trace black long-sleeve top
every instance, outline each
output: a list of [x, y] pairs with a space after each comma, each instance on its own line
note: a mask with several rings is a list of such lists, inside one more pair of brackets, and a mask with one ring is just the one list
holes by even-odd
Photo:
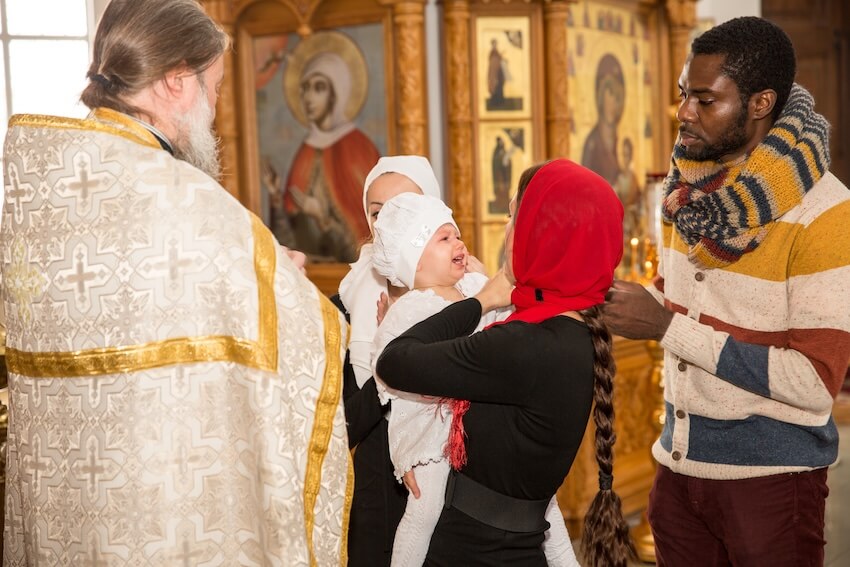
[[[346, 357], [343, 367], [343, 395], [348, 436], [349, 440], [349, 448], [352, 449], [361, 443], [378, 426], [383, 424], [387, 406], [382, 406], [378, 397], [374, 378], [371, 378], [358, 388], [354, 371], [349, 359], [349, 353], [346, 353]], [[347, 321], [349, 316], [338, 294], [330, 298], [332, 303], [344, 314]]]
[[[344, 365], [344, 382], [343, 393], [346, 422], [350, 448], [358, 447], [353, 456], [355, 483], [349, 526], [348, 539], [349, 567], [389, 567], [394, 534], [405, 509], [407, 494], [406, 489], [396, 481], [389, 455], [387, 421], [384, 417], [388, 407], [380, 404], [374, 378], [368, 380], [359, 388], [347, 353]], [[330, 299], [341, 311], [345, 312], [339, 296], [335, 295]]]
[[388, 345], [378, 361], [377, 372], [389, 386], [403, 391], [471, 400], [471, 405], [463, 421], [468, 437], [466, 442], [468, 462], [463, 471], [467, 476], [492, 489], [512, 497], [536, 500], [551, 498], [571, 467], [585, 431], [592, 403], [594, 353], [589, 330], [583, 322], [560, 315], [537, 324], [514, 321], [471, 335], [481, 316], [481, 304], [474, 298], [456, 303], [413, 327]]

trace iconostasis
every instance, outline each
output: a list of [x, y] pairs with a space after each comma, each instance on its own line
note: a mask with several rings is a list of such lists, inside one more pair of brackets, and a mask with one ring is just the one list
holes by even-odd
[[[625, 256], [617, 276], [636, 279], [652, 275], [657, 222], [657, 184], [647, 180], [667, 170], [676, 81], [694, 19], [694, 0], [447, 0], [442, 3], [441, 62], [444, 94], [427, 86], [424, 18], [425, 0], [206, 0], [205, 7], [234, 37], [216, 123], [223, 140], [224, 185], [267, 224], [281, 243], [308, 253], [310, 276], [325, 293], [332, 293], [369, 234], [361, 206], [362, 180], [379, 155], [406, 153], [428, 154], [428, 120], [439, 120], [447, 136], [445, 190], [467, 244], [492, 273], [502, 263], [504, 228], [510, 200], [523, 169], [552, 157], [568, 157], [598, 172], [615, 188], [625, 207]], [[427, 117], [427, 97], [445, 95], [446, 116]]]

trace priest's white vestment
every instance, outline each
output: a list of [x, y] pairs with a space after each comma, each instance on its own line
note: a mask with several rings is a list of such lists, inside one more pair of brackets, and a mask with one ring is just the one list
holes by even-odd
[[12, 117], [5, 145], [5, 195], [0, 250], [7, 333], [10, 403], [4, 542], [5, 565], [339, 565], [345, 562], [347, 518], [354, 486], [341, 399], [343, 362], [348, 330], [339, 313], [291, 262], [264, 224], [208, 175], [168, 154], [146, 128], [126, 115], [100, 108], [84, 120], [26, 115]]

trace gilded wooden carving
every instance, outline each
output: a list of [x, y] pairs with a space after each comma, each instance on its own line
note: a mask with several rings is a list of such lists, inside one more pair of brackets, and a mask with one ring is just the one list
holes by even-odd
[[423, 155], [427, 154], [426, 143], [427, 138], [426, 127], [426, 104], [425, 95], [427, 91], [425, 77], [424, 53], [422, 47], [424, 43], [424, 16], [422, 2], [400, 2], [394, 6], [394, 17], [397, 39], [396, 63], [399, 76], [399, 105], [402, 110], [399, 117], [399, 153]]
[[469, 2], [465, 0], [451, 0], [444, 3], [444, 18], [446, 34], [448, 113], [449, 135], [449, 149], [448, 154], [449, 164], [451, 201], [457, 223], [466, 243], [470, 250], [476, 251], [474, 192], [472, 168], [474, 163], [472, 149], [473, 139], [471, 105], [472, 103], [470, 59], [471, 51], [469, 33], [470, 17]]
[[549, 156], [569, 156], [570, 126], [570, 117], [568, 107], [567, 71], [568, 67], [567, 52], [567, 28], [568, 6], [567, 2], [554, 1], [544, 5], [545, 39], [547, 94], [546, 114], [547, 120], [547, 152]]
[[[671, 83], [670, 116], [673, 130], [677, 127], [675, 111], [679, 101], [678, 78], [690, 49], [690, 33], [696, 25], [696, 0], [666, 0], [666, 10], [670, 25], [670, 67], [673, 79]], [[675, 139], [675, 132], [672, 139]]]

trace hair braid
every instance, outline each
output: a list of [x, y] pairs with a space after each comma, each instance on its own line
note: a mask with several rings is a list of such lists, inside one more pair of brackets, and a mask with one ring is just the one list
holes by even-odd
[[612, 337], [600, 317], [600, 306], [594, 306], [581, 312], [590, 331], [595, 353], [594, 368], [594, 402], [593, 417], [595, 425], [595, 439], [596, 457], [599, 468], [600, 489], [590, 506], [585, 518], [581, 547], [588, 567], [625, 567], [629, 559], [637, 556], [629, 534], [629, 528], [623, 516], [620, 499], [612, 489], [613, 475], [613, 448], [616, 438], [613, 426], [614, 420], [613, 390], [616, 365], [612, 351]]

